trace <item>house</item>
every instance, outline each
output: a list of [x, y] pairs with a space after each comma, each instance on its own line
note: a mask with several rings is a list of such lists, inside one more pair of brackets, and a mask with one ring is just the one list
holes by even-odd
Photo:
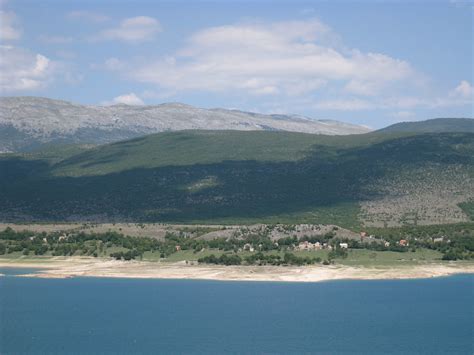
[[398, 244], [399, 244], [399, 245], [404, 247], [409, 245], [408, 241], [404, 239], [403, 239], [401, 240], [400, 240]]
[[298, 248], [300, 250], [319, 250], [325, 248], [321, 244], [320, 242], [312, 243], [308, 241], [304, 241], [304, 242], [299, 243]]
[[385, 240], [384, 245], [385, 247], [389, 247], [390, 246], [390, 242], [386, 241]]
[[439, 243], [444, 241], [444, 237], [443, 236], [441, 237], [433, 238], [433, 242], [435, 243]]
[[367, 232], [363, 231], [360, 232], [360, 236], [361, 242], [366, 236], [367, 238]]
[[298, 249], [301, 250], [309, 250], [312, 246], [312, 244], [307, 241], [306, 241], [299, 243]]
[[62, 241], [67, 239], [68, 238], [64, 235], [60, 235], [62, 236], [59, 236], [58, 241]]
[[340, 248], [344, 249], [348, 249], [348, 243], [339, 243]]
[[254, 252], [255, 250], [253, 246], [251, 244], [247, 243], [243, 246], [243, 250], [246, 251]]
[[175, 248], [176, 251], [180, 251], [181, 250], [181, 246], [180, 245], [176, 245]]

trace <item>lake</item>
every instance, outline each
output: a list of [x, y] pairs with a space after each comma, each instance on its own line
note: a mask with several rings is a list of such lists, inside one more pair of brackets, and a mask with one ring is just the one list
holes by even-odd
[[384, 353], [443, 354], [472, 354], [474, 350], [474, 275], [461, 275], [450, 277], [418, 280], [340, 281], [316, 283], [218, 282], [210, 281], [90, 278], [58, 279], [41, 279], [14, 277], [15, 270], [0, 269], [0, 273], [12, 275], [0, 278], [0, 354], [29, 353], [42, 354], [51, 353], [70, 354], [121, 353], [324, 353], [379, 354]]

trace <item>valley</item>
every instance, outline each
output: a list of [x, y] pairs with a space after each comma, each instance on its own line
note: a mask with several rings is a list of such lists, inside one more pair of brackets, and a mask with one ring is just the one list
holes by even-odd
[[[406, 278], [446, 275], [459, 272], [471, 272], [473, 258], [474, 136], [469, 127], [474, 121], [461, 119], [440, 119], [429, 125], [398, 124], [379, 131], [348, 135], [326, 135], [295, 132], [251, 130], [181, 130], [148, 135], [106, 144], [47, 144], [27, 152], [0, 154], [0, 264], [48, 266], [52, 270], [37, 274], [46, 277], [86, 276], [211, 278], [216, 279], [315, 281], [331, 278]], [[242, 268], [234, 274], [230, 268]]]

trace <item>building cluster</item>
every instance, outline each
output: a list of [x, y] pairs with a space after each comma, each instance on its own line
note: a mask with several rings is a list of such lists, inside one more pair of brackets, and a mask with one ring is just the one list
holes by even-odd
[[370, 235], [366, 232], [365, 231], [361, 231], [360, 234], [360, 242], [368, 242], [375, 241], [376, 239], [374, 235]]
[[432, 239], [434, 243], [444, 243], [442, 242], [450, 243], [451, 241], [451, 240], [447, 238], [449, 237], [443, 236], [439, 237], [433, 237]]
[[403, 239], [402, 239], [398, 242], [399, 246], [400, 246], [404, 247], [409, 246], [409, 242], [407, 240]]
[[[301, 242], [294, 248], [297, 250], [303, 251], [314, 250], [324, 250], [322, 249], [332, 250], [334, 246], [332, 246], [327, 243], [322, 243], [318, 242], [312, 243], [308, 241], [303, 241], [305, 242]], [[348, 243], [339, 243], [339, 247], [343, 249], [348, 249]]]

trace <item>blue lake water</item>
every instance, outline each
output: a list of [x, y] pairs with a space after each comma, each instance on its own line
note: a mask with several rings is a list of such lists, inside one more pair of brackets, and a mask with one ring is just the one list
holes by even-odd
[[0, 354], [29, 353], [91, 354], [146, 353], [319, 353], [336, 354], [340, 353], [381, 354], [391, 353], [410, 354], [474, 354], [474, 278], [472, 274], [451, 277], [419, 280], [389, 281], [342, 281], [306, 284], [298, 283], [213, 282], [209, 281], [116, 279], [99, 278], [45, 279], [10, 277], [0, 277]]

